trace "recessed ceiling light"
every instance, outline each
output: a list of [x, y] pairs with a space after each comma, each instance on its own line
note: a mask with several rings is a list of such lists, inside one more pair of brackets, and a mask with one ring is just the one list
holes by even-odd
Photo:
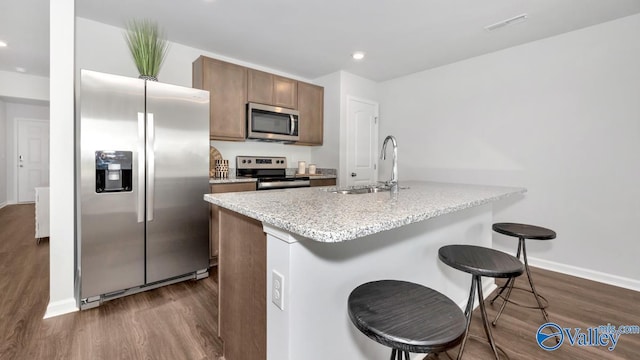
[[496, 23], [489, 25], [485, 27], [485, 30], [490, 31], [496, 30], [503, 27], [523, 22], [527, 20], [528, 16], [528, 14], [524, 13], [519, 15], [518, 15], [508, 19], [500, 21]]
[[0, 40], [0, 47], [7, 47], [7, 43], [3, 41]]
[[364, 59], [365, 55], [365, 53], [361, 51], [357, 51], [352, 54], [352, 58], [355, 60], [360, 60]]
[[17, 72], [24, 73], [26, 72], [26, 69], [22, 67], [16, 67], [15, 69]]

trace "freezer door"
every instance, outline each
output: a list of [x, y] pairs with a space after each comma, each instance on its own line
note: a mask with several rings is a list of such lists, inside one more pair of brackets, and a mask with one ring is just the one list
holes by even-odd
[[[80, 134], [75, 148], [79, 153], [77, 166], [78, 216], [77, 250], [80, 273], [80, 299], [138, 286], [144, 284], [144, 189], [138, 186], [144, 186], [144, 81], [130, 78], [82, 70], [79, 113], [76, 130]], [[132, 176], [126, 182], [130, 188], [118, 191], [115, 185], [105, 190], [104, 182], [110, 179], [115, 184], [120, 173]], [[112, 171], [102, 181], [97, 166]], [[116, 170], [115, 162], [123, 163], [122, 169]]]
[[147, 81], [147, 116], [147, 259], [146, 264], [147, 284], [185, 274], [208, 267], [208, 234], [209, 208], [202, 195], [209, 192], [209, 95], [206, 91]]

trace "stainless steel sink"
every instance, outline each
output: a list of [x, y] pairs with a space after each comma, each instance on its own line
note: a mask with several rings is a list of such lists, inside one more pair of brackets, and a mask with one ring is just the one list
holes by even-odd
[[373, 187], [355, 188], [349, 189], [333, 190], [328, 192], [342, 194], [365, 194], [382, 192], [386, 192], [390, 191], [390, 187], [382, 187], [377, 186]]

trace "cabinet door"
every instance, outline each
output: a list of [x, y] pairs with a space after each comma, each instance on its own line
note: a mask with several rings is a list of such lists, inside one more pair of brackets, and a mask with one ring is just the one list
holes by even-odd
[[273, 76], [273, 105], [276, 106], [284, 107], [293, 109], [297, 109], [298, 103], [297, 81], [291, 79], [278, 76]]
[[251, 102], [269, 105], [273, 105], [273, 91], [274, 75], [264, 72], [252, 69], [248, 69], [248, 101]]
[[299, 124], [299, 132], [300, 140], [295, 144], [304, 145], [322, 145], [323, 141], [323, 126], [324, 88], [319, 86], [301, 82], [298, 82], [298, 98]]
[[248, 69], [248, 101], [251, 102], [288, 108], [297, 109], [297, 81], [287, 78], [252, 69]]
[[[214, 265], [218, 263], [219, 245], [220, 234], [219, 227], [219, 212], [220, 208], [217, 206], [212, 204], [210, 205], [211, 215], [209, 226], [210, 234], [210, 265]], [[256, 182], [246, 182], [244, 183], [237, 183], [215, 184], [211, 184], [211, 193], [215, 194], [218, 193], [252, 191], [256, 190]]]
[[245, 141], [246, 123], [247, 81], [247, 69], [241, 66], [202, 56], [193, 63], [193, 87], [208, 90], [210, 94], [210, 134], [211, 139]]
[[336, 186], [336, 179], [334, 178], [330, 179], [310, 179], [310, 185], [311, 187], [322, 186]]

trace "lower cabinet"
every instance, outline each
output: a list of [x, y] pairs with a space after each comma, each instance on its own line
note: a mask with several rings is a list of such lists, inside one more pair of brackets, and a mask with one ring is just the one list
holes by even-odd
[[[210, 265], [213, 266], [218, 264], [218, 260], [220, 239], [219, 212], [219, 207], [212, 204], [210, 206], [210, 222], [209, 226], [210, 242]], [[242, 182], [240, 183], [211, 184], [211, 193], [225, 193], [232, 192], [255, 191], [256, 189], [256, 182]]]
[[336, 178], [331, 178], [333, 179], [310, 179], [310, 185], [311, 187], [318, 186], [336, 186]]

